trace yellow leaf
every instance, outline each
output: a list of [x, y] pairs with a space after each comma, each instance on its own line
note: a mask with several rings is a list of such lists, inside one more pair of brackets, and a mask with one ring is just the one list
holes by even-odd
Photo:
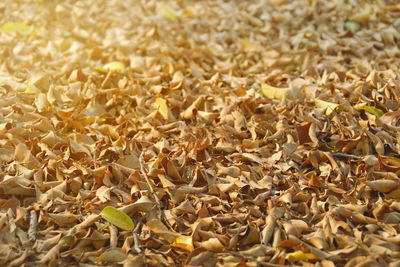
[[22, 35], [29, 35], [31, 32], [31, 30], [29, 26], [23, 23], [17, 22], [7, 22], [1, 27], [1, 31], [5, 32], [6, 33], [18, 33]]
[[156, 98], [155, 103], [159, 109], [159, 110], [161, 114], [164, 118], [164, 119], [168, 120], [169, 116], [168, 115], [168, 107], [166, 103], [166, 100], [162, 98]]
[[161, 7], [165, 17], [171, 20], [177, 19], [178, 15], [174, 10], [163, 4], [162, 3]]
[[182, 16], [187, 17], [193, 17], [195, 14], [193, 10], [189, 9], [185, 9], [184, 11], [183, 9]]
[[37, 94], [41, 92], [38, 88], [32, 85], [27, 85], [29, 86], [25, 89], [24, 93], [29, 94]]
[[281, 88], [272, 86], [262, 82], [261, 87], [262, 93], [267, 97], [271, 99], [283, 100], [284, 98], [289, 99], [294, 99], [300, 92], [302, 88], [302, 87], [285, 88]]
[[131, 218], [125, 213], [111, 206], [108, 206], [104, 208], [100, 214], [103, 218], [112, 224], [124, 230], [133, 230], [134, 228], [134, 224]]
[[163, 186], [163, 188], [175, 188], [175, 185], [165, 177], [166, 176], [162, 174], [158, 174], [158, 178], [159, 178]]
[[177, 238], [176, 238], [174, 242], [170, 245], [173, 247], [175, 247], [183, 249], [189, 252], [192, 252], [194, 249], [192, 238], [188, 236], [181, 236]]
[[262, 93], [267, 97], [271, 99], [275, 99], [282, 100], [288, 89], [280, 88], [268, 85], [269, 84], [263, 83], [262, 82], [261, 87]]
[[328, 115], [330, 115], [335, 109], [338, 113], [339, 112], [343, 111], [343, 105], [338, 104], [325, 101], [318, 99], [315, 98], [314, 101], [316, 106], [320, 108], [326, 108], [325, 114]]
[[286, 255], [285, 259], [293, 262], [298, 261], [300, 261], [315, 260], [319, 258], [314, 255], [315, 254], [309, 253], [305, 253], [301, 251], [298, 250], [298, 251], [293, 252]]
[[118, 61], [114, 61], [106, 64], [102, 67], [96, 67], [96, 71], [97, 70], [101, 72], [109, 72], [107, 71], [115, 72], [119, 71], [120, 72], [124, 71], [125, 67], [123, 63]]

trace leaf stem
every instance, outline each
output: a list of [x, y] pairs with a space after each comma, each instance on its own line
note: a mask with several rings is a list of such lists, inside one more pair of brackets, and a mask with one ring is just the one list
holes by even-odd
[[157, 207], [159, 210], [159, 217], [160, 221], [163, 221], [164, 217], [165, 218], [163, 210], [161, 209], [161, 205], [158, 197], [155, 193], [153, 188], [145, 171], [143, 161], [143, 157], [144, 151], [142, 151], [139, 158], [140, 168], [140, 170], [145, 179], [150, 191], [154, 198], [156, 202]]

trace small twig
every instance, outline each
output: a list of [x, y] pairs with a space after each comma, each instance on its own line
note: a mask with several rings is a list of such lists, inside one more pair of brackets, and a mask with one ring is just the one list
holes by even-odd
[[133, 231], [134, 243], [133, 247], [134, 251], [138, 254], [141, 253], [140, 244], [139, 237], [138, 239], [138, 234], [137, 234], [141, 228], [143, 223], [143, 217], [144, 219], [143, 215], [139, 220], [139, 221], [136, 226], [134, 230]]
[[94, 214], [90, 214], [85, 220], [80, 223], [81, 224], [76, 225], [76, 228], [79, 230], [83, 230], [92, 225], [98, 220], [100, 219], [100, 215]]
[[97, 167], [97, 155], [98, 153], [101, 148], [101, 143], [100, 145], [98, 141], [96, 144], [96, 147], [93, 154], [93, 159], [94, 169], [98, 168]]
[[117, 238], [118, 231], [116, 227], [112, 225], [109, 226], [110, 238], [110, 248], [116, 248], [117, 246], [118, 240], [118, 236]]
[[355, 155], [351, 154], [347, 154], [338, 152], [334, 152], [331, 154], [335, 157], [340, 157], [345, 158], [354, 159], [358, 160], [363, 158], [364, 157]]
[[36, 210], [31, 210], [30, 213], [30, 226], [28, 230], [28, 236], [30, 241], [34, 242], [36, 239], [37, 223], [38, 223], [37, 219], [37, 215], [35, 211]]
[[109, 70], [106, 76], [101, 85], [101, 88], [104, 88], [110, 79], [111, 77], [112, 72], [113, 71]]
[[158, 197], [155, 193], [146, 173], [144, 167], [143, 161], [143, 157], [144, 151], [142, 151], [139, 158], [140, 168], [140, 170], [145, 179], [150, 191], [154, 198], [156, 202], [157, 208], [158, 208], [160, 213], [159, 216], [160, 221], [163, 221], [164, 217], [165, 218], [162, 208], [161, 210], [161, 205]]

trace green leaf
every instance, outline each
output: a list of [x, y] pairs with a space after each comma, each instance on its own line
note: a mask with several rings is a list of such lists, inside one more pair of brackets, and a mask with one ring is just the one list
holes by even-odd
[[163, 12], [165, 17], [171, 20], [177, 19], [178, 15], [174, 10], [163, 4], [162, 3], [161, 8]]
[[1, 27], [1, 31], [5, 32], [6, 33], [18, 33], [22, 35], [29, 35], [31, 32], [31, 30], [29, 26], [23, 23], [17, 22], [7, 22]]
[[125, 67], [123, 63], [118, 61], [114, 61], [106, 64], [102, 67], [96, 67], [96, 71], [97, 70], [101, 72], [106, 72], [110, 71], [115, 72], [119, 71], [120, 72], [124, 71]]
[[134, 228], [134, 224], [131, 218], [125, 213], [111, 206], [108, 206], [104, 208], [100, 214], [103, 218], [112, 224], [124, 230], [133, 230]]
[[315, 98], [314, 101], [316, 106], [320, 108], [326, 108], [325, 114], [329, 116], [335, 109], [338, 113], [339, 112], [343, 111], [344, 107], [343, 105], [338, 104], [325, 101], [318, 99]]
[[384, 112], [380, 109], [372, 106], [364, 105], [360, 105], [362, 106], [357, 106], [356, 109], [359, 110], [364, 110], [369, 113], [375, 115], [376, 117], [380, 117], [384, 115]]
[[361, 27], [359, 23], [353, 21], [350, 21], [346, 22], [344, 26], [347, 31], [351, 31], [354, 32], [360, 30]]

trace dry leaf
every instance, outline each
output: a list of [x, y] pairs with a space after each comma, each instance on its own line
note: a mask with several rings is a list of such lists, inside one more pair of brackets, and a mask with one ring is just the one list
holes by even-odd
[[304, 0], [192, 1], [161, 2], [151, 1], [61, 1], [49, 5], [43, 0], [26, 1], [0, 1], [0, 8], [5, 18], [0, 26], [2, 60], [0, 66], [0, 240], [0, 266], [47, 265], [201, 266], [276, 265], [293, 264], [331, 266], [395, 266], [399, 260], [399, 232], [400, 109], [398, 32], [397, 28], [400, 6], [394, 1], [342, 1], [338, 6], [329, 1]]
[[220, 252], [224, 250], [224, 246], [221, 243], [217, 238], [211, 238], [206, 241], [201, 242], [200, 246], [208, 250], [213, 251]]

